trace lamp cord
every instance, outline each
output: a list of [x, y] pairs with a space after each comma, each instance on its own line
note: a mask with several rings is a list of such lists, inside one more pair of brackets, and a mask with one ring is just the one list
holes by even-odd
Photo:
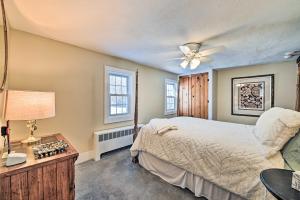
[[6, 145], [7, 140], [5, 136], [4, 138], [4, 148]]

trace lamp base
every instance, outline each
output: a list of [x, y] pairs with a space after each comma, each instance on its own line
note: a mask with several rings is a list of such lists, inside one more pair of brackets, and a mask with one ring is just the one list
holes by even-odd
[[[7, 159], [8, 155], [8, 152], [4, 152], [2, 155], [2, 159]], [[16, 152], [14, 151], [9, 152], [12, 153], [12, 154]]]
[[42, 139], [40, 138], [38, 138], [33, 136], [29, 136], [26, 140], [20, 141], [25, 144], [30, 144], [38, 142]]

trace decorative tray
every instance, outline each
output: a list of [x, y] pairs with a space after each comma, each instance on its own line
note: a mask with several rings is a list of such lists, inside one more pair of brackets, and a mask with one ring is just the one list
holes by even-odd
[[58, 140], [58, 141], [41, 144], [32, 147], [32, 148], [35, 158], [36, 159], [40, 159], [45, 157], [49, 157], [57, 154], [65, 152], [69, 145], [64, 141], [62, 140]]

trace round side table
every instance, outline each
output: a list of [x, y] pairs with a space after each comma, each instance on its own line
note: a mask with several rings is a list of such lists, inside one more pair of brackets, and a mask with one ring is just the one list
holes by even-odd
[[292, 172], [294, 171], [282, 169], [266, 169], [268, 170], [263, 170], [260, 175], [261, 182], [262, 182], [270, 193], [279, 200], [300, 200], [300, 192], [296, 190], [291, 187], [292, 179]]

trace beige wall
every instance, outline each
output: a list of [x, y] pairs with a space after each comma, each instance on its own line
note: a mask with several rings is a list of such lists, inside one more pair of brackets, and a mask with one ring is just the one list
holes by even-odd
[[[144, 123], [155, 117], [164, 117], [164, 78], [177, 79], [176, 75], [151, 68], [139, 65], [130, 61], [98, 53], [18, 31], [11, 31], [9, 70], [9, 75], [8, 80], [10, 89], [15, 89], [49, 91], [55, 91], [56, 95], [56, 117], [51, 119], [39, 120], [38, 123], [39, 127], [38, 132], [41, 135], [56, 132], [61, 132], [71, 141], [80, 152], [84, 152], [92, 150], [92, 136], [93, 131], [126, 125], [131, 125], [132, 122], [118, 123], [103, 125], [104, 99], [104, 65], [108, 65], [132, 70], [139, 69], [139, 122]], [[214, 98], [217, 106], [213, 108], [217, 120], [249, 124], [254, 124], [258, 118], [253, 117], [235, 116], [231, 116], [231, 77], [237, 77], [275, 73], [275, 106], [279, 106], [287, 108], [293, 108], [295, 103], [296, 67], [294, 62], [279, 63], [218, 70], [215, 74]], [[13, 139], [21, 139], [27, 136], [27, 129], [24, 122], [12, 122], [12, 135]]]
[[235, 77], [239, 77], [256, 75], [271, 74], [275, 74], [275, 78], [274, 93], [275, 93], [274, 102], [275, 106], [287, 108], [294, 109], [296, 96], [296, 78], [297, 68], [295, 62], [283, 62], [281, 63], [277, 63], [236, 68], [220, 70], [217, 71], [218, 76], [217, 81], [217, 120], [248, 124], [255, 124], [257, 117], [253, 117], [237, 116], [231, 115], [231, 78]]
[[[154, 117], [164, 117], [164, 78], [176, 79], [177, 75], [151, 68], [139, 65], [130, 61], [90, 51], [30, 34], [18, 31], [11, 31], [11, 50], [8, 82], [10, 89], [27, 90], [54, 91], [56, 94], [56, 114], [55, 118], [47, 119], [38, 121], [38, 133], [41, 135], [56, 132], [60, 132], [71, 141], [80, 152], [84, 152], [92, 150], [92, 134], [94, 130], [104, 129], [126, 125], [131, 125], [133, 122], [116, 123], [107, 125], [103, 125], [104, 101], [104, 65], [108, 65], [133, 70], [139, 69], [139, 122], [144, 123]], [[24, 122], [12, 122], [12, 135], [13, 139], [20, 139], [27, 136], [27, 129]]]

